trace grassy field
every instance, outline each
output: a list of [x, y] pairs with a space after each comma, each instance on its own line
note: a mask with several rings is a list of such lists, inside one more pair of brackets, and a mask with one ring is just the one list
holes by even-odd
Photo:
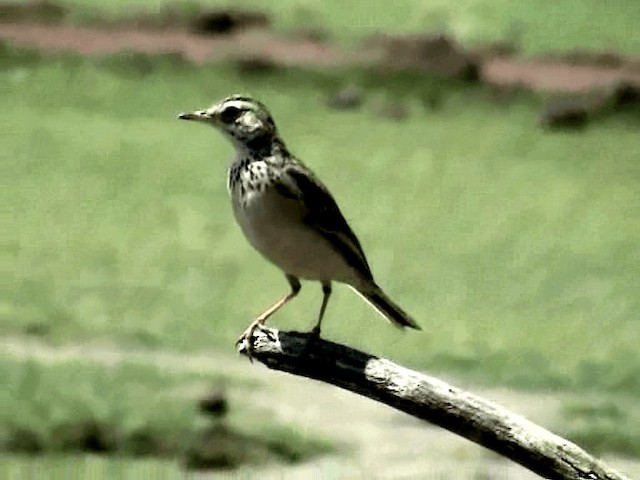
[[[426, 332], [404, 334], [391, 329], [346, 289], [338, 289], [326, 327], [329, 336], [397, 355], [421, 368], [469, 359], [482, 372], [484, 361], [493, 366], [485, 376], [496, 381], [517, 381], [526, 367], [537, 377], [547, 375], [551, 387], [566, 377], [574, 385], [583, 366], [619, 364], [628, 374], [616, 380], [637, 392], [639, 374], [636, 279], [639, 272], [640, 208], [637, 197], [640, 168], [635, 160], [633, 118], [623, 116], [606, 120], [581, 133], [548, 133], [536, 128], [533, 100], [525, 98], [497, 107], [482, 90], [442, 92], [444, 105], [437, 113], [425, 110], [414, 96], [414, 115], [404, 123], [385, 122], [367, 111], [339, 114], [321, 107], [321, 81], [298, 74], [242, 79], [228, 69], [180, 69], [167, 63], [148, 75], [71, 59], [16, 66], [4, 72], [12, 94], [2, 98], [3, 108], [13, 114], [3, 148], [13, 180], [3, 192], [14, 214], [7, 240], [14, 253], [9, 260], [16, 277], [4, 312], [5, 324], [13, 333], [34, 331], [54, 341], [106, 338], [120, 342], [185, 349], [228, 348], [247, 320], [287, 288], [281, 274], [249, 248], [232, 219], [225, 190], [225, 170], [230, 148], [214, 131], [174, 120], [177, 112], [202, 106], [232, 91], [252, 91], [270, 105], [290, 146], [330, 184], [364, 243], [379, 282], [418, 319]], [[319, 301], [319, 288], [311, 283], [276, 322], [284, 327], [309, 328]], [[614, 377], [594, 378], [591, 372], [584, 381], [600, 388]], [[365, 341], [360, 334], [364, 326], [369, 334]]]
[[[595, 394], [606, 408], [592, 409], [570, 404], [573, 432], [582, 432], [581, 419], [602, 418], [597, 427], [612, 435], [624, 425], [640, 425], [633, 399], [640, 395], [640, 366], [637, 281], [640, 270], [640, 165], [637, 161], [637, 116], [631, 113], [605, 118], [580, 132], [551, 133], [535, 127], [538, 101], [523, 93], [504, 103], [482, 88], [423, 80], [417, 87], [406, 78], [379, 79], [348, 71], [341, 77], [292, 71], [244, 78], [229, 67], [190, 67], [170, 58], [122, 57], [104, 61], [72, 57], [42, 59], [5, 50], [0, 75], [10, 94], [0, 97], [0, 106], [5, 113], [2, 159], [9, 178], [1, 194], [10, 211], [5, 260], [13, 277], [1, 302], [3, 333], [17, 340], [35, 336], [54, 345], [90, 342], [188, 352], [215, 350], [233, 352], [233, 342], [252, 317], [287, 289], [283, 276], [251, 250], [232, 220], [225, 189], [225, 168], [232, 149], [214, 131], [175, 120], [177, 112], [201, 107], [232, 92], [249, 91], [267, 102], [291, 148], [329, 184], [363, 243], [379, 283], [417, 318], [425, 332], [397, 332], [346, 288], [337, 288], [326, 318], [324, 335], [425, 370], [470, 383]], [[78, 371], [77, 388], [60, 402], [73, 417], [75, 401], [107, 416], [112, 414], [100, 392], [111, 389], [123, 401], [124, 423], [137, 419], [127, 408], [126, 392], [133, 381], [147, 390], [135, 400], [194, 379], [132, 368], [140, 377], [116, 376], [115, 384], [100, 384], [101, 373], [80, 365], [67, 365], [41, 374], [59, 388]], [[334, 112], [322, 106], [326, 92], [342, 81], [363, 83], [372, 99], [388, 96], [408, 103], [412, 114], [404, 123], [377, 118], [368, 107], [358, 112]], [[312, 326], [320, 300], [319, 286], [308, 283], [297, 300], [272, 321], [281, 328], [305, 330]], [[11, 386], [5, 401], [11, 416], [32, 417], [33, 409], [19, 415], [22, 376], [35, 368], [16, 360], [3, 360], [1, 372]], [[191, 424], [194, 420], [177, 405], [171, 424]], [[439, 96], [442, 105], [434, 110], [425, 106], [420, 98]], [[627, 435], [624, 445], [638, 445], [637, 437]], [[10, 468], [26, 468], [21, 459], [13, 459]], [[635, 449], [624, 447], [624, 454], [640, 455]]]
[[[0, 472], [19, 470], [35, 456], [40, 459], [31, 465], [34, 469], [64, 467], [68, 473], [83, 471], [76, 458], [63, 459], [81, 453], [97, 456], [109, 456], [119, 460], [145, 460], [138, 468], [156, 467], [154, 458], [177, 469], [186, 465], [190, 468], [233, 468], [245, 464], [292, 463], [334, 451], [334, 444], [312, 432], [300, 432], [297, 427], [273, 418], [266, 405], [263, 409], [250, 401], [251, 393], [263, 388], [258, 382], [229, 375], [223, 362], [189, 362], [186, 357], [143, 355], [135, 360], [127, 359], [125, 350], [103, 350], [99, 357], [87, 355], [83, 358], [35, 358], [6, 356], [0, 364], [0, 377], [4, 386], [0, 402], [0, 452], [15, 454]], [[219, 401], [223, 397], [226, 403], [225, 413], [213, 415], [197, 407], [206, 399]]]
[[110, 458], [90, 456], [49, 456], [37, 458], [12, 456], [4, 458], [0, 456], [2, 464], [0, 468], [0, 475], [8, 479], [34, 479], [63, 480], [106, 479], [113, 478], [125, 480], [134, 480], [142, 478], [151, 478], [161, 480], [184, 478], [179, 466], [170, 461], [150, 460], [137, 460]]
[[[383, 0], [349, 2], [312, 0], [295, 0], [275, 1], [245, 0], [199, 1], [182, 2], [180, 7], [186, 14], [197, 11], [202, 6], [226, 6], [254, 8], [271, 13], [276, 29], [291, 30], [302, 28], [320, 28], [327, 31], [332, 37], [345, 41], [364, 35], [382, 32], [411, 33], [435, 30], [449, 32], [465, 42], [508, 40], [515, 41], [527, 54], [570, 49], [613, 50], [636, 54], [640, 51], [640, 40], [636, 26], [640, 21], [640, 4], [634, 0], [618, 0], [612, 3], [605, 3], [594, 0], [545, 0], [533, 3], [486, 0], [466, 0], [454, 3], [443, 0], [424, 2], [420, 0], [402, 0], [394, 2], [393, 9]], [[160, 11], [164, 7], [176, 3], [169, 0], [111, 0], [97, 8], [91, 0], [61, 0], [62, 4], [72, 7], [73, 17], [80, 22], [105, 17], [120, 17], [138, 11], [147, 13]]]

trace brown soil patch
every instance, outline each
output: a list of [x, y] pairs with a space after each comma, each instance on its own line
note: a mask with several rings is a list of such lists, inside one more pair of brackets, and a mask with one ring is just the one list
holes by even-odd
[[86, 27], [66, 25], [48, 25], [37, 23], [9, 23], [0, 25], [0, 38], [11, 41], [15, 46], [33, 48], [46, 52], [74, 52], [86, 55], [104, 55], [117, 53], [123, 51], [131, 51], [150, 54], [177, 53], [196, 63], [214, 62], [228, 59], [257, 58], [265, 58], [283, 65], [321, 65], [344, 62], [345, 55], [339, 51], [328, 47], [317, 42], [300, 38], [285, 38], [260, 30], [250, 30], [222, 36], [207, 36], [195, 34], [183, 29], [171, 28], [162, 30], [125, 27]]
[[[196, 63], [213, 62], [232, 59], [260, 59], [280, 65], [315, 66], [321, 67], [331, 65], [366, 64], [378, 61], [366, 48], [351, 52], [347, 52], [326, 43], [303, 37], [286, 37], [264, 30], [246, 30], [226, 35], [210, 36], [199, 35], [184, 28], [170, 27], [161, 30], [129, 26], [89, 27], [44, 24], [35, 22], [20, 21], [12, 23], [0, 23], [0, 38], [9, 41], [17, 47], [35, 48], [44, 52], [58, 52], [69, 51], [87, 55], [105, 55], [125, 51], [131, 51], [150, 54], [177, 53]], [[606, 88], [616, 83], [623, 82], [640, 85], [640, 59], [624, 59], [616, 56], [616, 62], [596, 62], [578, 64], [571, 58], [554, 57], [535, 59], [519, 59], [501, 56], [489, 56], [480, 60], [479, 75], [483, 81], [498, 86], [519, 86], [538, 91], [582, 92]]]
[[630, 62], [617, 66], [580, 65], [563, 62], [559, 60], [532, 60], [526, 61], [509, 58], [494, 58], [484, 64], [482, 72], [484, 80], [490, 83], [503, 86], [517, 85], [533, 90], [576, 92], [581, 92], [604, 89], [621, 82], [627, 82], [640, 85], [640, 65]]

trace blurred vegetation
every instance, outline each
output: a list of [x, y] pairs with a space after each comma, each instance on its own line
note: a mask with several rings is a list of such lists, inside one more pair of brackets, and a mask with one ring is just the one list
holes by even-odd
[[176, 18], [186, 18], [208, 8], [244, 8], [253, 9], [270, 14], [276, 29], [283, 31], [325, 31], [331, 37], [344, 42], [350, 42], [361, 36], [377, 33], [420, 33], [434, 30], [448, 33], [467, 43], [506, 41], [516, 44], [525, 54], [542, 53], [557, 50], [581, 49], [624, 52], [631, 54], [640, 52], [640, 38], [636, 33], [640, 17], [640, 4], [635, 0], [618, 0], [614, 2], [603, 2], [596, 0], [543, 0], [533, 3], [486, 0], [466, 0], [454, 3], [444, 0], [401, 0], [393, 2], [393, 9], [385, 0], [370, 0], [344, 3], [338, 0], [290, 0], [278, 1], [246, 0], [188, 0], [177, 3], [171, 0], [111, 0], [98, 6], [92, 0], [58, 0], [60, 5], [68, 7], [72, 22], [88, 23], [129, 18], [134, 15], [154, 15], [170, 9]]
[[564, 429], [568, 438], [582, 446], [592, 453], [600, 454], [613, 452], [635, 458], [640, 458], [640, 444], [637, 433], [640, 429], [640, 410], [637, 406], [637, 397], [622, 397], [601, 401], [594, 399], [567, 402], [563, 409]]
[[35, 457], [31, 456], [5, 455], [0, 454], [0, 477], [12, 479], [31, 479], [66, 480], [105, 479], [132, 480], [138, 480], [142, 478], [151, 478], [161, 480], [171, 480], [184, 478], [184, 473], [180, 468], [179, 464], [170, 460], [146, 459], [139, 459], [86, 455], [44, 455]]
[[[633, 113], [611, 117], [580, 133], [548, 133], [534, 127], [536, 100], [524, 93], [498, 104], [487, 89], [427, 80], [406, 89], [407, 77], [367, 76], [360, 72], [342, 72], [341, 81], [360, 82], [371, 96], [404, 96], [413, 114], [404, 122], [389, 122], [367, 111], [336, 113], [322, 107], [323, 98], [337, 83], [326, 74], [281, 71], [263, 76], [242, 76], [229, 67], [186, 68], [161, 58], [150, 71], [137, 71], [138, 57], [104, 63], [69, 57], [34, 62], [16, 57], [6, 59], [3, 74], [12, 91], [1, 102], [12, 115], [4, 151], [13, 179], [3, 192], [14, 213], [14, 228], [8, 233], [14, 282], [2, 315], [5, 326], [15, 334], [32, 333], [54, 342], [102, 338], [130, 344], [193, 350], [218, 346], [228, 349], [246, 322], [287, 287], [280, 274], [250, 249], [232, 220], [225, 190], [225, 169], [230, 147], [212, 130], [175, 121], [176, 112], [202, 106], [233, 91], [251, 91], [269, 103], [289, 145], [331, 186], [365, 245], [378, 280], [421, 321], [425, 334], [403, 334], [389, 328], [347, 289], [338, 289], [329, 314], [337, 321], [327, 321], [327, 335], [430, 369], [438, 367], [494, 384], [548, 388], [614, 389], [638, 393], [640, 376], [637, 279], [640, 269], [638, 180]], [[319, 300], [318, 288], [311, 283], [276, 322], [284, 328], [308, 329]], [[421, 99], [437, 95], [442, 106], [433, 109]]]
[[[0, 80], [8, 93], [0, 98], [5, 115], [2, 160], [9, 177], [0, 195], [10, 212], [10, 227], [4, 233], [5, 259], [13, 281], [2, 289], [0, 320], [8, 342], [34, 337], [53, 344], [92, 342], [192, 352], [210, 348], [232, 352], [234, 340], [251, 318], [288, 288], [280, 273], [251, 250], [232, 220], [225, 189], [225, 169], [232, 148], [212, 130], [175, 121], [178, 112], [204, 106], [233, 92], [252, 92], [270, 106], [289, 146], [327, 182], [362, 240], [379, 283], [420, 321], [425, 333], [400, 333], [387, 325], [346, 288], [335, 289], [324, 335], [423, 369], [473, 383], [599, 395], [596, 403], [568, 403], [559, 432], [595, 451], [640, 455], [636, 399], [640, 391], [640, 298], [636, 293], [640, 268], [640, 165], [637, 161], [637, 110], [607, 117], [579, 132], [548, 132], [535, 126], [541, 100], [529, 94], [412, 75], [353, 70], [311, 72], [292, 69], [246, 75], [230, 65], [194, 67], [175, 55], [153, 57], [131, 53], [96, 60], [72, 55], [46, 57], [1, 45]], [[66, 447], [87, 452], [87, 441], [123, 456], [180, 451], [183, 459], [198, 461], [199, 452], [185, 449], [185, 439], [204, 433], [192, 399], [171, 395], [188, 385], [229, 381], [214, 375], [169, 372], [133, 363], [110, 367], [70, 362], [52, 365], [2, 358], [2, 450], [52, 452]], [[638, 17], [635, 0], [625, 7], [567, 2], [539, 5], [502, 5], [498, 16], [495, 2], [467, 2], [464, 15], [448, 4], [406, 1], [411, 16], [373, 1], [366, 11], [317, 2], [278, 11], [277, 27], [291, 30], [312, 15], [337, 37], [374, 32], [444, 28], [469, 41], [515, 37], [526, 52], [572, 48], [639, 50], [638, 36], [629, 34]], [[104, 471], [109, 478], [172, 477], [176, 463], [47, 456], [32, 461], [14, 455], [1, 467], [11, 477], [46, 468], [54, 478], [85, 478], [83, 471]], [[328, 451], [328, 445], [282, 426], [248, 422], [242, 406], [218, 434], [257, 439], [254, 452], [289, 461]], [[319, 287], [309, 283], [300, 298], [273, 320], [278, 327], [305, 330], [311, 326], [320, 300]], [[337, 112], [324, 107], [327, 97], [346, 85], [362, 87], [367, 102], [361, 110]], [[372, 106], [378, 101], [402, 103], [409, 115], [399, 122], [379, 117]], [[217, 452], [225, 462], [244, 461], [239, 451]], [[124, 14], [124, 3], [110, 2], [103, 7], [114, 15]], [[94, 6], [74, 0], [80, 18]]]
[[189, 432], [196, 428], [196, 410], [186, 400], [176, 402], [177, 390], [195, 380], [204, 381], [200, 375], [185, 375], [178, 378], [175, 373], [161, 371], [150, 366], [138, 365], [127, 362], [112, 369], [76, 361], [47, 366], [35, 361], [22, 362], [9, 359], [2, 364], [2, 375], [12, 395], [2, 404], [3, 425], [8, 425], [3, 450], [33, 453], [45, 451], [78, 451], [105, 452], [126, 451], [132, 454], [141, 453], [134, 439], [143, 436], [150, 425], [161, 432], [154, 436], [163, 440], [164, 446], [157, 445], [153, 452], [167, 454], [186, 441]]
[[107, 454], [122, 457], [152, 457], [178, 460], [189, 468], [229, 468], [248, 463], [264, 463], [269, 461], [294, 462], [331, 451], [332, 447], [327, 441], [300, 434], [294, 428], [266, 420], [263, 412], [247, 412], [247, 406], [240, 403], [238, 409], [232, 408], [230, 414], [207, 419], [196, 411], [194, 392], [204, 393], [210, 386], [245, 389], [251, 387], [244, 382], [209, 373], [187, 371], [128, 361], [107, 365], [75, 361], [47, 364], [34, 361], [23, 361], [6, 358], [0, 365], [0, 375], [4, 386], [0, 424], [0, 451], [28, 454]]

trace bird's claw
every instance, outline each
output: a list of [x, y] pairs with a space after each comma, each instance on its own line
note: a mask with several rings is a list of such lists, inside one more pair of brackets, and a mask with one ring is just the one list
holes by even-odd
[[241, 335], [236, 342], [236, 346], [240, 346], [244, 343], [245, 347], [239, 350], [246, 355], [252, 363], [253, 362], [254, 342], [253, 343], [255, 331], [264, 331], [265, 327], [264, 328], [263, 322], [258, 319], [251, 324]]

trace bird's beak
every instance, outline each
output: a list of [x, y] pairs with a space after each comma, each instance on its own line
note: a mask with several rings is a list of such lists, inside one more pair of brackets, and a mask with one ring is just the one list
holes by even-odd
[[212, 117], [206, 110], [197, 111], [184, 113], [179, 114], [177, 118], [182, 120], [203, 121], [211, 121]]

